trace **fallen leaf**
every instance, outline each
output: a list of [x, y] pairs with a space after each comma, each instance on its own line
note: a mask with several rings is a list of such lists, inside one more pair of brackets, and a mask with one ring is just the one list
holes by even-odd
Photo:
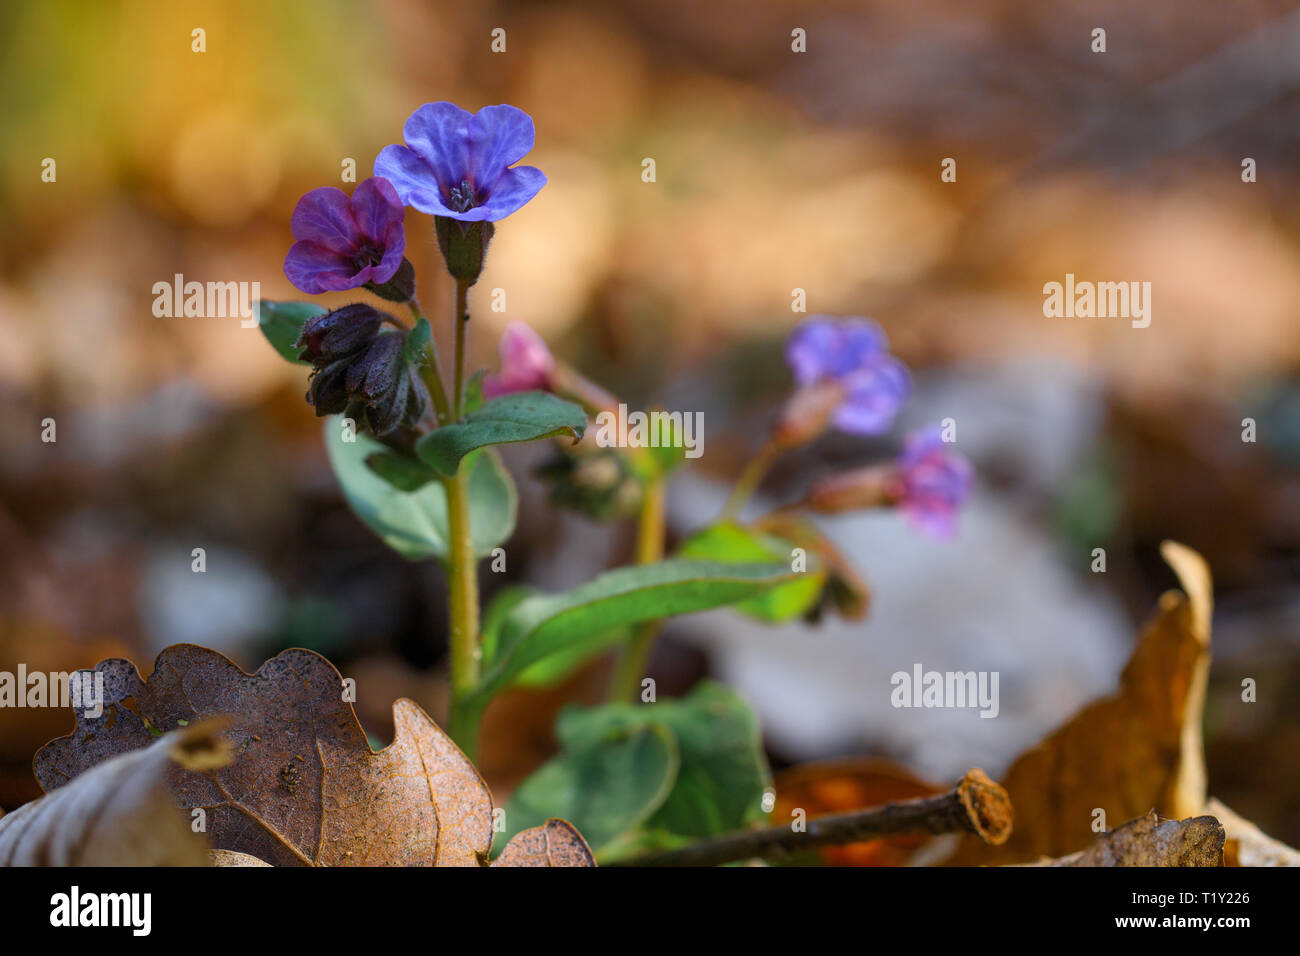
[[210, 864], [215, 867], [270, 867], [268, 863], [258, 858], [248, 854], [225, 850], [211, 850], [209, 854]]
[[177, 770], [200, 772], [226, 765], [234, 758], [230, 745], [219, 734], [222, 721], [208, 721], [168, 734], [142, 749], [110, 758], [67, 785], [0, 817], [0, 866], [200, 866], [208, 864], [208, 844], [191, 829], [190, 821], [175, 808], [167, 784]]
[[1216, 817], [1205, 815], [1182, 820], [1163, 820], [1153, 811], [1098, 836], [1087, 849], [1056, 860], [1047, 861], [1039, 865], [1078, 867], [1223, 867], [1225, 835], [1224, 827]]
[[1229, 866], [1267, 867], [1276, 866], [1300, 866], [1300, 851], [1266, 835], [1254, 824], [1238, 815], [1215, 798], [1211, 798], [1207, 804], [1205, 812], [1217, 818], [1222, 824], [1226, 833], [1225, 864]]
[[490, 866], [513, 867], [588, 867], [596, 865], [593, 854], [583, 838], [573, 826], [564, 820], [552, 819], [545, 824], [522, 832], [509, 842], [498, 859]]
[[1015, 761], [1002, 781], [1016, 809], [1016, 825], [1008, 843], [996, 848], [966, 838], [950, 862], [958, 865], [1027, 862], [1043, 857], [1061, 857], [1089, 846], [1098, 809], [1110, 820], [1130, 820], [1154, 808], [1160, 815], [1178, 820], [1202, 814], [1207, 799], [1201, 725], [1210, 659], [1211, 581], [1208, 566], [1194, 550], [1167, 540], [1161, 553], [1176, 573], [1184, 590], [1163, 593], [1155, 616], [1147, 626], [1121, 676], [1119, 693], [1088, 705], [1070, 721]]
[[169, 779], [174, 800], [184, 809], [204, 808], [212, 847], [248, 854], [272, 865], [484, 865], [492, 843], [492, 801], [487, 787], [470, 761], [415, 703], [401, 698], [393, 704], [394, 743], [374, 753], [346, 695], [343, 678], [329, 661], [314, 652], [295, 648], [281, 653], [250, 675], [215, 650], [180, 644], [161, 651], [147, 682], [129, 660], [104, 660], [94, 669], [104, 677], [105, 698], [102, 716], [89, 719], [78, 712], [74, 733], [50, 742], [36, 754], [33, 765], [39, 783], [51, 792], [108, 758], [148, 746], [158, 733], [224, 713], [236, 719], [229, 733], [236, 756], [232, 765], [210, 772], [177, 772]]

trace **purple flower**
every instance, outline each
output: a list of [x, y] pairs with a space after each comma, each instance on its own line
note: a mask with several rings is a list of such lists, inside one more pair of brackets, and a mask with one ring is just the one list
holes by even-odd
[[915, 526], [937, 537], [951, 537], [955, 531], [957, 513], [971, 493], [973, 482], [972, 467], [965, 457], [950, 448], [943, 440], [940, 426], [932, 425], [908, 435], [902, 453], [896, 462], [889, 495]]
[[403, 262], [405, 243], [403, 223], [404, 209], [392, 184], [382, 178], [370, 178], [359, 184], [350, 198], [339, 188], [327, 187], [310, 190], [299, 199], [291, 218], [291, 231], [296, 241], [288, 252], [284, 265], [284, 273], [299, 290], [311, 294], [355, 288], [370, 283], [381, 284], [392, 278]]
[[533, 121], [525, 112], [509, 105], [486, 106], [474, 115], [447, 101], [422, 105], [406, 121], [403, 132], [406, 145], [385, 146], [375, 161], [374, 172], [392, 181], [402, 202], [424, 213], [466, 222], [498, 221], [515, 212], [535, 196], [547, 181], [541, 170], [527, 166], [511, 167], [533, 149], [535, 134]]
[[500, 373], [485, 375], [483, 382], [483, 393], [487, 398], [536, 389], [547, 389], [556, 366], [556, 361], [543, 339], [524, 322], [509, 322], [499, 342]]
[[888, 341], [882, 329], [871, 320], [859, 317], [837, 320], [824, 316], [815, 316], [798, 325], [787, 341], [784, 355], [797, 383], [803, 389], [830, 383], [840, 386], [843, 396], [831, 414], [831, 424], [842, 431], [860, 435], [876, 435], [887, 431], [910, 393], [910, 377], [904, 365], [888, 352]]

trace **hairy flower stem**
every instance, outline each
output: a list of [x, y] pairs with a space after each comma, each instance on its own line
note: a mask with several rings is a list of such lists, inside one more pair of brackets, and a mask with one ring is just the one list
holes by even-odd
[[451, 709], [450, 733], [469, 759], [476, 757], [480, 710], [468, 707], [468, 703], [477, 688], [480, 668], [478, 582], [469, 521], [468, 468], [461, 466], [455, 475], [443, 480], [448, 510], [449, 547], [447, 565], [450, 611]]
[[[429, 390], [433, 400], [439, 425], [446, 424], [450, 419], [451, 412], [442, 379], [436, 345], [434, 338], [431, 334], [424, 348], [425, 356], [425, 363], [420, 369], [421, 376]], [[412, 297], [407, 304], [417, 324], [424, 316], [416, 299]]]
[[[648, 621], [638, 626], [619, 658], [612, 678], [608, 697], [610, 701], [636, 701], [660, 627], [660, 621]], [[665, 484], [662, 478], [655, 478], [647, 484], [639, 513], [636, 558], [637, 564], [649, 564], [660, 560], [663, 556], [666, 527], [665, 512]]]
[[773, 463], [783, 450], [776, 442], [768, 440], [748, 463], [736, 483], [719, 517], [719, 521], [730, 521], [736, 518], [739, 512], [755, 492]]
[[[479, 623], [480, 615], [476, 559], [474, 554], [469, 512], [469, 469], [462, 463], [454, 475], [443, 479], [448, 515], [448, 549], [446, 564], [448, 578], [450, 631], [449, 640], [451, 680], [450, 734], [471, 761], [476, 755], [482, 707], [471, 704], [479, 679], [480, 666]], [[454, 324], [455, 330], [454, 389], [450, 411], [438, 373], [435, 356], [433, 377], [437, 382], [435, 398], [441, 423], [460, 420], [462, 415], [468, 284], [458, 280]]]
[[460, 421], [463, 399], [465, 355], [466, 349], [469, 318], [467, 304], [469, 281], [457, 280], [456, 320], [455, 325], [454, 392], [452, 396], [454, 419]]

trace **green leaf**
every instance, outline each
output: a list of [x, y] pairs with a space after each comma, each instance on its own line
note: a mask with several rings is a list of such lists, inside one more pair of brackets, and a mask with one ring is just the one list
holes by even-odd
[[[620, 857], [743, 828], [763, 819], [762, 798], [771, 781], [757, 720], [744, 701], [724, 685], [704, 681], [688, 697], [638, 706], [621, 702], [583, 709], [571, 707], [562, 712], [555, 728], [562, 752], [522, 783], [509, 803], [506, 814], [510, 830], [527, 828], [556, 815], [574, 822], [602, 858]], [[665, 775], [663, 757], [651, 743], [651, 737], [670, 743], [673, 757], [670, 775]]]
[[543, 824], [552, 817], [561, 817], [576, 825], [595, 852], [627, 832], [635, 830], [659, 808], [670, 792], [677, 775], [678, 753], [673, 734], [660, 724], [608, 728], [610, 732], [593, 740], [566, 741], [564, 725], [571, 712], [565, 711], [557, 728], [564, 750], [518, 786], [506, 806], [507, 839], [518, 832]]
[[383, 451], [369, 455], [366, 459], [366, 463], [369, 468], [400, 491], [414, 492], [431, 482], [439, 479], [439, 475], [419, 461], [393, 451]]
[[715, 562], [672, 560], [611, 570], [570, 591], [555, 595], [539, 594], [520, 601], [501, 619], [483, 674], [479, 695], [487, 696], [504, 686], [529, 666], [588, 637], [640, 622], [711, 609], [748, 599], [799, 576], [783, 564], [723, 564]]
[[[731, 523], [721, 523], [707, 528], [693, 536], [680, 547], [677, 553], [678, 557], [715, 561], [725, 563], [766, 561], [790, 562], [793, 545], [782, 539]], [[802, 616], [817, 603], [827, 578], [826, 569], [814, 559], [806, 571], [793, 574], [794, 580], [787, 584], [771, 589], [756, 597], [736, 604], [733, 610], [770, 622], [785, 622]]]
[[475, 450], [486, 446], [520, 442], [568, 434], [576, 440], [581, 438], [586, 425], [585, 413], [579, 406], [544, 392], [532, 391], [503, 396], [486, 402], [477, 410], [467, 414], [461, 422], [446, 425], [421, 438], [416, 447], [418, 456], [431, 466], [444, 474], [454, 474], [462, 458]]
[[295, 344], [307, 320], [329, 310], [315, 304], [302, 302], [280, 302], [261, 300], [259, 307], [259, 327], [268, 341], [284, 359], [297, 364], [310, 364], [299, 360], [299, 350]]
[[416, 323], [412, 330], [408, 333], [404, 345], [404, 357], [406, 361], [418, 365], [423, 365], [425, 360], [423, 351], [425, 346], [431, 338], [431, 328], [427, 318], [421, 317]]
[[[440, 482], [431, 482], [411, 492], [402, 491], [367, 467], [367, 458], [391, 455], [391, 449], [363, 433], [356, 433], [354, 441], [344, 441], [339, 417], [329, 417], [325, 423], [325, 440], [330, 462], [351, 508], [388, 546], [411, 561], [446, 556], [448, 532], [445, 490]], [[474, 456], [470, 464], [469, 507], [475, 557], [485, 557], [514, 531], [518, 497], [513, 482], [496, 455], [489, 450]]]
[[758, 721], [744, 700], [724, 685], [709, 681], [700, 683], [688, 697], [645, 707], [674, 732], [680, 750], [680, 768], [671, 793], [646, 826], [680, 836], [706, 837], [745, 827], [767, 816], [761, 806], [764, 791], [772, 784]]

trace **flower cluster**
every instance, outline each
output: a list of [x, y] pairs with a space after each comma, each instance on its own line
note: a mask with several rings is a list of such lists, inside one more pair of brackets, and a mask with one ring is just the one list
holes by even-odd
[[384, 324], [397, 325], [396, 320], [364, 304], [354, 304], [307, 320], [297, 342], [302, 358], [314, 366], [307, 399], [318, 415], [343, 414], [363, 420], [372, 434], [382, 438], [401, 426], [415, 427], [429, 406], [429, 393], [416, 368], [406, 355], [407, 332], [403, 330], [383, 331]]
[[[494, 223], [513, 213], [534, 197], [547, 180], [535, 167], [513, 165], [534, 147], [534, 125], [527, 113], [508, 105], [490, 106], [472, 114], [448, 102], [421, 105], [404, 125], [405, 144], [385, 147], [375, 161], [375, 175], [359, 184], [351, 196], [334, 187], [312, 189], [298, 200], [290, 221], [294, 243], [285, 258], [284, 273], [299, 290], [313, 294], [363, 288], [387, 300], [407, 304], [416, 316], [414, 268], [406, 258], [405, 205], [435, 216], [435, 231], [450, 274], [466, 286], [478, 280]], [[400, 427], [414, 428], [430, 405], [430, 394], [418, 366], [433, 357], [431, 343], [410, 354], [409, 333], [398, 320], [363, 304], [353, 304], [307, 321], [296, 344], [314, 368], [307, 398], [319, 415], [346, 414], [361, 421], [375, 437], [388, 436]], [[489, 385], [489, 395], [538, 385], [516, 378]]]

